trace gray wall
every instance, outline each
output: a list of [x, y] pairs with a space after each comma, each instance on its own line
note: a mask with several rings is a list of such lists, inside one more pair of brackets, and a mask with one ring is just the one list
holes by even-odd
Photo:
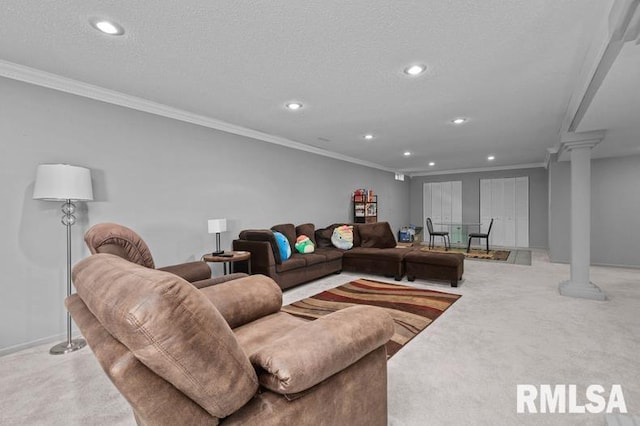
[[[591, 264], [640, 267], [640, 188], [640, 155], [626, 157], [591, 160]], [[549, 176], [550, 186], [550, 222], [549, 251], [550, 259], [555, 262], [570, 262], [570, 196], [571, 192], [570, 177], [570, 162], [551, 162]]]
[[206, 219], [228, 218], [229, 232], [221, 235], [223, 248], [228, 248], [241, 229], [269, 227], [274, 224], [312, 222], [319, 226], [341, 221], [351, 221], [350, 193], [357, 188], [371, 188], [378, 194], [379, 220], [389, 221], [395, 229], [408, 222], [409, 182], [395, 182], [393, 174], [271, 144], [6, 79], [0, 77], [0, 143], [3, 151], [0, 159], [2, 214], [0, 222], [2, 275], [0, 306], [0, 355], [39, 342], [57, 340], [65, 335], [65, 229], [60, 223], [60, 203], [32, 200], [36, 166], [41, 163], [65, 163], [92, 168], [95, 201], [79, 205], [79, 223], [73, 227], [73, 262], [88, 255], [82, 239], [83, 232], [92, 224], [107, 221], [122, 223], [136, 230], [148, 242], [158, 266], [197, 259], [214, 246], [214, 237], [207, 233]]
[[570, 227], [571, 223], [570, 216], [570, 166], [568, 162], [560, 163], [554, 159], [549, 164], [549, 257], [552, 262], [568, 262], [570, 257]]
[[462, 206], [463, 222], [478, 222], [480, 215], [480, 180], [525, 176], [529, 176], [529, 195], [530, 199], [529, 206], [529, 242], [531, 247], [548, 248], [548, 181], [547, 170], [543, 168], [522, 169], [482, 172], [436, 175], [416, 177], [411, 178], [410, 193], [410, 219], [412, 224], [421, 224], [423, 220], [423, 183], [428, 182], [462, 181]]

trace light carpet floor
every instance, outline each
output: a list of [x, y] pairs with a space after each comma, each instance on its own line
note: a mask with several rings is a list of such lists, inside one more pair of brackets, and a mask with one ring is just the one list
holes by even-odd
[[[531, 266], [490, 262], [465, 261], [464, 279], [456, 289], [442, 282], [418, 280], [407, 285], [462, 294], [462, 298], [388, 361], [389, 425], [605, 425], [605, 414], [516, 414], [516, 384], [576, 384], [580, 392], [578, 402], [584, 404], [584, 390], [590, 384], [599, 384], [608, 389], [614, 384], [621, 384], [629, 414], [640, 415], [640, 271], [631, 269], [591, 267], [591, 280], [607, 293], [609, 301], [601, 302], [558, 296], [558, 283], [569, 277], [569, 265], [549, 263], [546, 252], [533, 250]], [[0, 425], [135, 425], [134, 419], [126, 402], [107, 379], [88, 348], [63, 356], [48, 356], [49, 343], [0, 358]], [[393, 282], [377, 276], [341, 273], [286, 291], [283, 303], [287, 304], [361, 277]]]

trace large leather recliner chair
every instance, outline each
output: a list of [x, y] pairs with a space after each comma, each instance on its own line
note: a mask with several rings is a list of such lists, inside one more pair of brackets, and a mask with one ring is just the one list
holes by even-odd
[[[84, 239], [87, 246], [92, 254], [103, 253], [113, 254], [145, 267], [155, 269], [155, 264], [149, 248], [143, 239], [133, 230], [123, 225], [112, 223], [101, 223], [92, 226], [85, 234]], [[158, 268], [158, 269], [176, 274], [197, 287], [202, 287], [214, 284], [211, 280], [211, 269], [205, 261], [194, 261]], [[227, 277], [223, 280], [239, 278], [241, 274]]]
[[199, 289], [174, 274], [141, 266], [110, 254], [95, 254], [77, 263], [73, 270], [73, 278], [77, 292], [66, 299], [67, 307], [107, 375], [131, 405], [137, 424], [144, 425], [207, 424], [238, 425], [387, 425], [387, 376], [385, 344], [394, 332], [393, 319], [380, 308], [369, 306], [353, 306], [310, 322], [281, 311], [282, 293], [277, 284], [266, 276], [254, 275]]

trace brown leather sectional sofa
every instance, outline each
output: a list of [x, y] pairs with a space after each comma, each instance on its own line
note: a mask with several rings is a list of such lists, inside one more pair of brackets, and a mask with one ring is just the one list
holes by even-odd
[[[381, 275], [401, 280], [405, 273], [405, 256], [411, 252], [416, 252], [417, 247], [398, 247], [395, 237], [388, 222], [378, 222], [366, 224], [352, 224], [354, 237], [353, 246], [350, 250], [342, 250], [334, 247], [331, 242], [331, 236], [335, 228], [344, 224], [337, 223], [321, 229], [315, 229], [315, 225], [310, 223], [297, 226], [290, 224], [275, 225], [271, 229], [247, 230], [241, 231], [238, 239], [233, 241], [233, 250], [251, 251], [252, 273], [270, 276], [283, 290], [311, 280], [342, 271], [358, 272]], [[429, 264], [432, 253], [420, 252], [419, 256], [425, 262], [422, 266], [422, 271], [434, 271], [433, 278], [450, 280], [454, 287], [461, 278], [463, 270], [463, 260], [456, 256], [455, 267], [450, 264], [442, 265], [436, 260], [434, 265]], [[281, 232], [287, 239], [293, 249], [297, 236], [304, 235], [310, 238], [316, 247], [315, 252], [307, 254], [294, 253], [287, 261], [281, 259], [273, 231]], [[420, 278], [429, 278], [428, 274], [417, 275]]]

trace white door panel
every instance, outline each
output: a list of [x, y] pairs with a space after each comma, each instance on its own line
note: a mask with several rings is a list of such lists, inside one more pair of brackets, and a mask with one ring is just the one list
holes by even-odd
[[480, 212], [481, 232], [487, 232], [491, 218], [495, 219], [490, 238], [490, 245], [513, 247], [528, 247], [529, 241], [529, 202], [528, 177], [519, 177], [517, 178], [491, 179], [481, 179], [480, 184]]
[[452, 182], [432, 182], [423, 184], [423, 212], [424, 218], [423, 220], [426, 224], [426, 218], [429, 216], [434, 224], [434, 231], [450, 231], [450, 226], [441, 224], [461, 223], [462, 219], [462, 181], [454, 181]]
[[529, 184], [528, 177], [518, 177], [516, 180], [516, 200], [515, 204], [516, 230], [516, 240], [515, 247], [529, 247]]

